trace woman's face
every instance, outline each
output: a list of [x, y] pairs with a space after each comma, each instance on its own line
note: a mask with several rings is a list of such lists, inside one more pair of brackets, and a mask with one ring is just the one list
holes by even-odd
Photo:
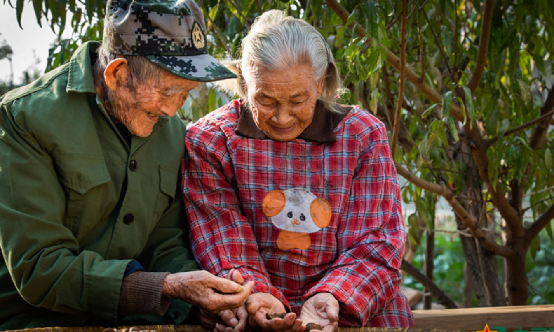
[[310, 65], [301, 64], [284, 70], [274, 71], [268, 70], [255, 66], [243, 71], [245, 81], [247, 88], [248, 98], [256, 125], [270, 138], [277, 141], [290, 141], [298, 137], [312, 121], [316, 102], [323, 89], [323, 79], [318, 83], [313, 76]]

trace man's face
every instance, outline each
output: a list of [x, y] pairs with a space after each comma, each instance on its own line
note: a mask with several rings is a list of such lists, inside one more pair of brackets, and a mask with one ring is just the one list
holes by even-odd
[[158, 80], [153, 80], [149, 82], [140, 82], [133, 87], [128, 85], [119, 85], [119, 88], [112, 92], [113, 101], [112, 114], [116, 120], [124, 124], [133, 135], [141, 137], [145, 137], [149, 136], [158, 120], [160, 116], [164, 116], [173, 117], [177, 111], [183, 104], [187, 98], [190, 90], [196, 87], [200, 83], [181, 78], [162, 69]]

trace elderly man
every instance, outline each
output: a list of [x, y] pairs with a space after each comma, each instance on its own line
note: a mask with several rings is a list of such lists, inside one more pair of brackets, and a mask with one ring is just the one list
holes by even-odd
[[200, 9], [192, 0], [174, 2], [115, 0], [108, 2], [104, 43], [86, 43], [76, 50], [70, 62], [28, 85], [5, 95], [0, 102], [0, 243], [2, 255], [0, 262], [0, 330], [36, 327], [94, 325], [114, 326], [139, 321], [147, 324], [182, 323], [193, 304], [212, 312], [242, 306], [252, 289], [252, 283], [241, 285], [242, 277], [235, 272], [233, 281], [197, 269], [182, 235], [184, 217], [178, 185], [178, 170], [183, 157], [185, 129], [176, 112], [199, 81], [213, 81], [235, 76], [206, 53], [205, 27]]

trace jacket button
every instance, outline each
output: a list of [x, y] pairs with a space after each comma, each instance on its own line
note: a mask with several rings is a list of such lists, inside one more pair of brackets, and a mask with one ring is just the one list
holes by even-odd
[[137, 163], [136, 160], [131, 160], [129, 163], [129, 168], [131, 171], [135, 171], [137, 167]]
[[131, 224], [134, 220], [134, 218], [133, 214], [126, 214], [123, 218], [123, 223], [127, 225]]

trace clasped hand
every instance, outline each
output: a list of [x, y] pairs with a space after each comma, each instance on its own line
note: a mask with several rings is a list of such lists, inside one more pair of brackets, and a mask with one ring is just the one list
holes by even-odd
[[243, 306], [253, 289], [254, 282], [248, 282], [242, 286], [242, 280], [238, 283], [232, 280], [217, 277], [206, 271], [194, 271], [171, 274], [167, 275], [163, 282], [162, 295], [171, 299], [179, 299], [204, 309], [209, 312], [215, 313]]
[[[305, 332], [307, 323], [314, 323], [320, 326], [321, 330], [312, 328], [310, 332], [333, 332], [338, 330], [338, 323], [339, 303], [331, 293], [318, 293], [308, 299], [302, 307], [301, 312], [298, 318], [295, 313], [288, 313], [283, 317], [272, 318], [274, 314], [286, 313], [284, 304], [273, 296], [267, 293], [256, 293], [250, 295], [244, 305], [238, 308], [220, 311], [216, 314], [210, 313], [205, 310], [200, 309], [200, 317], [201, 325], [210, 330], [218, 332], [245, 332], [250, 327], [258, 331], [277, 332]], [[242, 277], [238, 271], [231, 270], [228, 278], [242, 284]]]

